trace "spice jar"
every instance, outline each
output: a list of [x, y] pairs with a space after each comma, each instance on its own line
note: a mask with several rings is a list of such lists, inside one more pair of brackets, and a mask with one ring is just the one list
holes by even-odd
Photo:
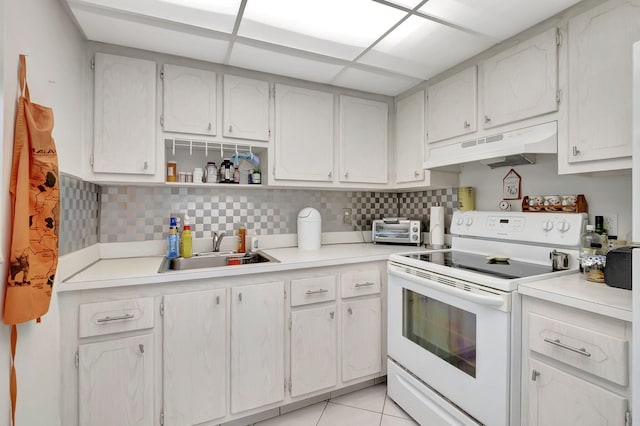
[[169, 182], [176, 182], [177, 170], [177, 165], [176, 161], [168, 161], [167, 164], [167, 176], [166, 181]]

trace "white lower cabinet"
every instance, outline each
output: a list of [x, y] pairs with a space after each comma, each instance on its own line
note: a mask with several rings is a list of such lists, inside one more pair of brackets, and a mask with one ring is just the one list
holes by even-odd
[[78, 391], [79, 425], [88, 426], [145, 426], [154, 424], [153, 397], [153, 354], [153, 338], [151, 334], [79, 345], [78, 352], [79, 364], [78, 381]]
[[284, 396], [284, 281], [231, 288], [231, 413], [237, 413], [282, 401]]
[[522, 402], [522, 424], [531, 426], [578, 425], [624, 425], [629, 412], [629, 344], [631, 336], [631, 323], [570, 307], [525, 296], [523, 302]]
[[374, 298], [342, 303], [342, 327], [341, 331], [342, 339], [342, 381], [348, 381], [376, 373], [381, 372], [381, 335], [380, 331], [381, 317], [381, 302], [379, 297]]
[[291, 396], [295, 397], [335, 386], [337, 382], [337, 316], [335, 303], [327, 306], [302, 309], [291, 313]]
[[529, 364], [532, 378], [529, 382], [529, 409], [528, 424], [541, 426], [564, 425], [596, 426], [601, 425], [624, 425], [628, 404], [627, 399], [614, 393], [534, 359], [530, 359]]
[[193, 425], [223, 417], [226, 413], [226, 382], [227, 348], [226, 344], [227, 328], [226, 289], [168, 295], [163, 297], [163, 409], [165, 426], [178, 425]]

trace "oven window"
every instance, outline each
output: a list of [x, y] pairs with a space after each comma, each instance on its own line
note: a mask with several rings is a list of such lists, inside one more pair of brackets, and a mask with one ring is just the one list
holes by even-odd
[[462, 371], [475, 378], [476, 374], [476, 315], [405, 288], [403, 292], [403, 336]]

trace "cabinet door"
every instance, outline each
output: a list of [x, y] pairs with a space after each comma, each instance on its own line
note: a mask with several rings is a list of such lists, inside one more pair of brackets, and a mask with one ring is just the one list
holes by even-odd
[[335, 305], [324, 307], [300, 310], [291, 312], [291, 396], [295, 397], [319, 390], [335, 386], [337, 382], [337, 323]]
[[227, 331], [226, 310], [226, 289], [219, 289], [210, 291], [186, 293], [164, 296], [163, 335], [163, 400], [165, 425], [195, 425], [221, 417], [226, 414], [226, 374], [227, 358], [226, 335]]
[[284, 400], [284, 282], [272, 283], [232, 288], [231, 295], [231, 412], [236, 413]]
[[380, 298], [372, 298], [342, 304], [342, 380], [347, 381], [377, 373], [381, 371], [381, 305]]
[[607, 2], [571, 19], [569, 23], [569, 133], [568, 158], [570, 163], [631, 156], [632, 106], [632, 44], [640, 38], [640, 1], [635, 0], [620, 2]]
[[425, 127], [425, 92], [422, 90], [396, 102], [395, 151], [395, 183], [401, 183], [421, 181], [424, 179], [424, 171], [422, 167], [424, 159]]
[[94, 139], [93, 172], [100, 173], [155, 174], [155, 149], [156, 79], [156, 62], [96, 53], [95, 58]]
[[477, 67], [473, 66], [465, 70], [431, 86], [428, 90], [429, 107], [427, 111], [428, 135], [428, 142], [433, 142], [475, 132], [477, 128]]
[[557, 29], [553, 28], [493, 57], [484, 62], [483, 94], [484, 104], [484, 129], [552, 112], [558, 109], [557, 93], [558, 87], [558, 48], [556, 39]]
[[153, 425], [153, 336], [149, 334], [138, 336], [88, 344], [79, 345], [79, 424], [90, 426], [110, 426], [114, 425], [131, 426]]
[[227, 137], [268, 141], [269, 137], [269, 82], [230, 75], [224, 75], [223, 80], [223, 135]]
[[529, 392], [529, 425], [547, 426], [552, 425], [579, 425], [583, 426], [624, 425], [628, 403], [625, 398], [609, 391], [536, 360], [529, 358], [530, 371]]
[[276, 88], [275, 107], [276, 120], [275, 151], [275, 179], [333, 182], [333, 135], [334, 103], [333, 94], [329, 93], [277, 84]]
[[388, 161], [388, 107], [386, 103], [345, 96], [340, 96], [340, 137], [339, 142], [340, 164], [339, 181], [344, 182], [384, 183], [388, 181], [387, 165]]
[[163, 130], [173, 132], [210, 135], [216, 135], [216, 73], [209, 71], [166, 64], [163, 68], [164, 99], [163, 118]]

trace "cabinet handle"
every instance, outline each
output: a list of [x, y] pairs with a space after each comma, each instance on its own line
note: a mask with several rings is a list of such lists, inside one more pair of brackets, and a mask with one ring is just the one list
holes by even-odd
[[349, 174], [347, 171], [344, 175], [345, 178], [348, 178]]
[[353, 312], [351, 307], [349, 307], [347, 311], [349, 315], [353, 315]]
[[144, 346], [143, 344], [139, 344], [139, 350], [140, 354], [144, 354]]
[[220, 296], [216, 296], [216, 304], [219, 305], [220, 303]]
[[212, 129], [212, 125], [210, 121], [208, 124], [208, 131], [211, 131]]
[[146, 160], [144, 163], [144, 170], [147, 170], [148, 168], [148, 163]]
[[373, 286], [374, 284], [374, 282], [366, 282], [364, 283], [356, 283], [355, 286], [357, 288], [365, 287], [369, 286]]
[[536, 369], [532, 370], [532, 375], [531, 377], [532, 381], [536, 381], [537, 377], [541, 376], [540, 375], [540, 373], [536, 370], [534, 370]]
[[312, 295], [317, 294], [326, 293], [330, 290], [326, 289], [323, 289], [321, 288], [317, 290], [307, 290], [306, 293], [308, 295]]
[[241, 302], [242, 300], [242, 293], [239, 293], [238, 296], [239, 301]]
[[330, 318], [333, 319], [334, 319], [335, 313], [336, 312], [332, 311], [330, 313]]
[[467, 129], [470, 127], [470, 123], [469, 122], [465, 120], [464, 123], [464, 128]]
[[328, 178], [331, 179], [332, 179], [332, 174], [331, 170], [328, 174]]
[[103, 323], [120, 320], [124, 320], [133, 319], [135, 315], [131, 314], [123, 314], [125, 315], [115, 316], [114, 317], [108, 316], [104, 317], [97, 320], [97, 323]]
[[486, 124], [487, 122], [487, 124], [491, 122], [491, 118], [489, 116], [485, 115], [484, 120]]
[[232, 125], [229, 125], [229, 133], [232, 133], [233, 129], [232, 131]]
[[419, 177], [420, 176], [420, 172], [418, 171], [414, 171], [414, 175], [415, 177]]
[[573, 146], [572, 149], [572, 153], [574, 157], [579, 155], [577, 154], [580, 154], [580, 150], [576, 147], [578, 146]]
[[577, 348], [566, 344], [561, 342], [558, 338], [553, 340], [548, 338], [544, 338], [544, 341], [562, 348], [579, 354], [587, 357], [591, 357], [591, 353], [588, 352], [585, 347], [581, 348]]

